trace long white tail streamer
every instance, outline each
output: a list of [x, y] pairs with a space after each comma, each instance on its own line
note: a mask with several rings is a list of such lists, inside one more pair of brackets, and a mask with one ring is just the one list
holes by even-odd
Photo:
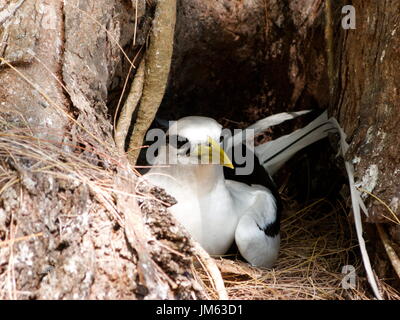
[[[352, 164], [348, 161], [344, 161], [346, 170], [348, 175], [353, 211], [355, 222], [357, 236], [361, 252], [365, 270], [366, 270], [368, 280], [374, 293], [376, 298], [380, 300], [383, 299], [379, 291], [377, 284], [370, 261], [368, 253], [366, 249], [365, 241], [362, 235], [363, 231], [360, 207], [368, 217], [368, 213], [365, 205], [361, 198], [360, 192], [358, 190], [355, 186], [354, 179], [354, 168]], [[346, 141], [346, 134], [340, 126], [336, 119], [333, 117], [328, 120], [337, 128], [337, 130], [340, 135], [340, 147], [342, 156], [344, 156], [347, 151], [349, 147]]]
[[[340, 137], [339, 153], [344, 157], [349, 147], [346, 141], [346, 135], [342, 128], [334, 117], [328, 118], [326, 111], [306, 126], [280, 138], [255, 147], [255, 152], [261, 163], [271, 176], [287, 161], [297, 152], [315, 142], [327, 137], [329, 132], [335, 133], [339, 133]], [[361, 209], [368, 217], [368, 212], [359, 192], [355, 185], [354, 176], [354, 168], [351, 162], [344, 161], [345, 166], [348, 177], [357, 236], [363, 261], [364, 267], [366, 271], [368, 280], [376, 298], [381, 300], [382, 297], [379, 291], [375, 277], [366, 248], [365, 241], [362, 234], [363, 232], [361, 214]], [[256, 135], [272, 126], [279, 124], [287, 120], [293, 119], [308, 112], [308, 110], [294, 113], [282, 113], [271, 116], [257, 122], [247, 129], [254, 129]], [[240, 137], [233, 136], [231, 142], [234, 145], [242, 141]], [[255, 136], [247, 137], [248, 141]]]
[[255, 152], [264, 168], [272, 175], [296, 153], [300, 150], [317, 141], [327, 137], [328, 132], [337, 131], [335, 126], [327, 119], [327, 112], [324, 112], [317, 118], [303, 128], [297, 130], [289, 134], [255, 147]]
[[[276, 125], [280, 124], [288, 120], [294, 119], [301, 115], [306, 114], [312, 110], [303, 110], [305, 111], [291, 112], [289, 113], [287, 112], [276, 114], [270, 116], [260, 120], [255, 123], [247, 128], [245, 128], [250, 132], [253, 134], [247, 134], [245, 138], [247, 142], [254, 141], [254, 138], [256, 135], [265, 131], [269, 128]], [[243, 143], [244, 138], [241, 132], [233, 136], [227, 141], [225, 146], [227, 150], [239, 144]]]

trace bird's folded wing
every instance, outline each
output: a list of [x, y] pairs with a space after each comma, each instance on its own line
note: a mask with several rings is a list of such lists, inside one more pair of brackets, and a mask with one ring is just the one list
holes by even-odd
[[[235, 241], [241, 254], [248, 262], [254, 266], [263, 267], [272, 267], [278, 256], [280, 242], [279, 231], [279, 223], [276, 200], [268, 189], [261, 186], [254, 185], [251, 187], [243, 185], [241, 195], [247, 194], [247, 197], [252, 200], [248, 202], [248, 206], [242, 213], [235, 231]], [[241, 191], [237, 187], [236, 192]]]

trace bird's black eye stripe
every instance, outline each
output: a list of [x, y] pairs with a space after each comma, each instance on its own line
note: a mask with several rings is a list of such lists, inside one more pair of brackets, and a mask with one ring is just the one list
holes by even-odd
[[188, 139], [180, 136], [178, 135], [173, 135], [169, 136], [168, 134], [166, 143], [177, 149], [179, 149], [183, 147], [184, 146], [190, 147]]

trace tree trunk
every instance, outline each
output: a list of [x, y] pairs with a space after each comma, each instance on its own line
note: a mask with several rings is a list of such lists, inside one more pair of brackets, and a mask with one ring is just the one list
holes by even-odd
[[36, 1], [16, 1], [5, 4], [0, 8], [2, 17], [7, 13], [0, 30], [2, 63], [0, 77], [1, 116], [0, 151], [2, 177], [0, 187], [0, 298], [73, 299], [106, 299], [194, 298], [203, 297], [202, 290], [191, 274], [191, 247], [185, 234], [177, 228], [166, 213], [165, 205], [150, 199], [161, 191], [141, 191], [141, 211], [137, 204], [136, 179], [125, 158], [117, 154], [112, 135], [112, 121], [109, 113], [116, 107], [112, 92], [121, 92], [130, 65], [120, 48], [132, 59], [144, 43], [149, 30], [153, 8], [148, 7], [144, 1], [83, 1], [40, 0]]
[[[400, 177], [399, 146], [400, 135], [398, 106], [400, 101], [399, 82], [400, 58], [399, 60], [400, 40], [398, 25], [398, 16], [400, 5], [399, 1], [376, 1], [351, 1], [356, 11], [356, 30], [343, 30], [338, 22], [335, 28], [336, 40], [335, 53], [335, 63], [336, 71], [331, 112], [337, 117], [349, 137], [350, 149], [348, 156], [355, 163], [356, 173], [361, 188], [372, 193], [388, 205], [399, 218]], [[368, 198], [369, 215], [368, 222], [388, 222], [385, 216], [395, 219], [381, 202], [365, 194]], [[396, 236], [400, 241], [400, 233]]]

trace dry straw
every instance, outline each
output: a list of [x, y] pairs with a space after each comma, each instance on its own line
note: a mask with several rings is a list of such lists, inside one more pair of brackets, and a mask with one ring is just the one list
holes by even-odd
[[[311, 299], [318, 300], [329, 299], [342, 300], [353, 299], [357, 300], [374, 299], [366, 279], [358, 244], [352, 223], [347, 217], [347, 213], [341, 202], [331, 203], [325, 199], [319, 199], [304, 207], [289, 199], [283, 199], [287, 205], [282, 223], [281, 237], [282, 241], [280, 254], [275, 267], [271, 270], [251, 267], [236, 256], [215, 259], [224, 279], [228, 294], [230, 299]], [[342, 284], [345, 274], [341, 272], [344, 265], [351, 265], [355, 267], [356, 273], [356, 280], [354, 288], [345, 289]], [[206, 288], [210, 298], [216, 298], [215, 292], [209, 283], [208, 276], [204, 273], [202, 268], [196, 268], [195, 272], [198, 278]], [[387, 283], [379, 281], [380, 288], [386, 299], [400, 299], [400, 294]]]

